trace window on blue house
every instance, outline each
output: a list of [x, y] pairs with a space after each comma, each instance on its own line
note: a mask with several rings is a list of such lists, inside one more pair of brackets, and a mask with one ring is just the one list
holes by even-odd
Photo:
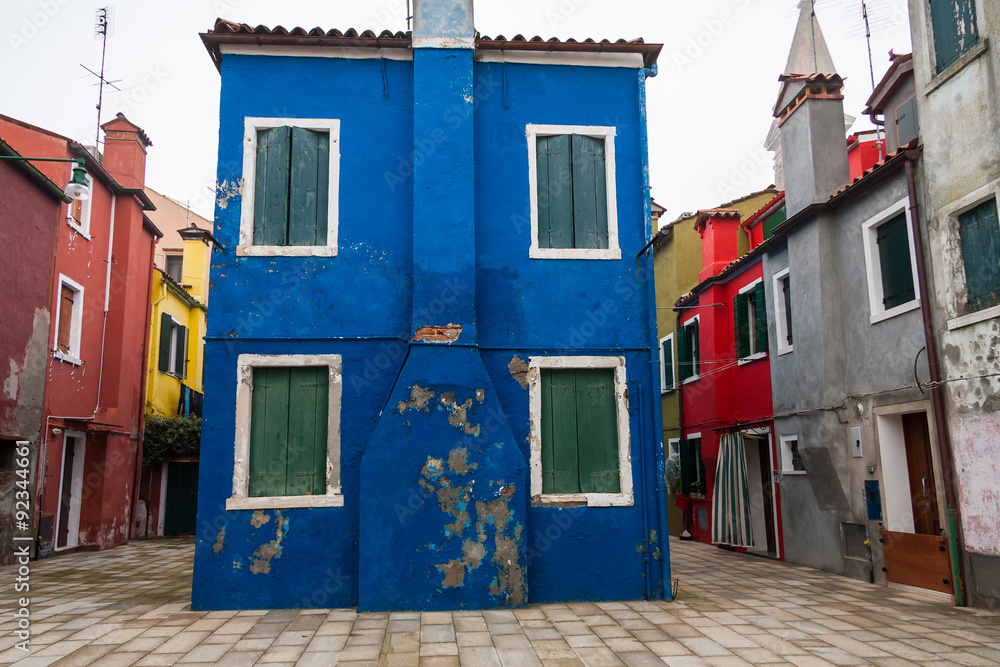
[[340, 430], [339, 421], [342, 384], [339, 355], [240, 355], [236, 405], [236, 440], [233, 496], [227, 500], [226, 509], [272, 509], [306, 507], [343, 507], [340, 483]]
[[979, 42], [979, 35], [977, 26], [976, 5], [974, 0], [929, 0], [929, 4], [935, 51], [937, 72], [941, 72], [954, 63], [964, 54]]
[[529, 394], [531, 421], [532, 499], [537, 504], [574, 502], [605, 506], [633, 505], [629, 445], [628, 420], [624, 359], [620, 357], [534, 357], [529, 360]]
[[733, 303], [734, 323], [737, 357], [741, 359], [752, 357], [767, 351], [767, 328], [766, 307], [763, 282], [759, 281], [744, 288], [734, 298]]
[[529, 125], [527, 129], [532, 223], [531, 257], [573, 259], [620, 259], [617, 235], [614, 147], [615, 127], [549, 126]]
[[248, 118], [246, 122], [244, 161], [244, 183], [241, 220], [240, 241], [237, 252], [244, 255], [336, 255], [336, 243], [339, 164], [339, 120]]

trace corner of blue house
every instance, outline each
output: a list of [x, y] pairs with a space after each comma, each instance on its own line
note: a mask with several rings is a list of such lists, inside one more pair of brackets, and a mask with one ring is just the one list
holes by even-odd
[[[221, 59], [222, 82], [216, 235], [225, 252], [215, 254], [206, 353], [202, 459], [192, 608], [196, 609], [360, 607], [365, 610], [489, 608], [539, 602], [663, 598], [670, 570], [657, 500], [658, 385], [650, 326], [650, 274], [638, 254], [649, 234], [642, 84], [636, 68], [491, 61], [471, 48], [413, 48], [412, 58], [279, 56], [226, 53]], [[234, 445], [244, 425], [237, 424], [240, 355], [340, 355], [339, 482], [343, 505], [226, 510], [238, 472]], [[623, 358], [633, 503], [619, 506], [546, 506], [531, 494], [530, 360], [554, 356]], [[339, 119], [338, 251], [335, 256], [248, 256], [239, 254], [245, 123], [247, 117]], [[614, 126], [619, 260], [529, 258], [531, 220], [526, 130], [527, 124]]]

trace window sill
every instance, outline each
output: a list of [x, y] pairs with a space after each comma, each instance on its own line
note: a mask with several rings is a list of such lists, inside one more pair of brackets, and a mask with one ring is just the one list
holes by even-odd
[[546, 494], [534, 496], [532, 500], [532, 506], [575, 507], [579, 506], [596, 507], [613, 507], [634, 506], [633, 494], [627, 493], [612, 494], [606, 493], [593, 493], [591, 494]]
[[70, 217], [67, 221], [68, 226], [88, 241], [92, 240], [88, 230], [77, 224], [75, 220]]
[[951, 331], [992, 319], [1000, 317], [1000, 305], [998, 305], [951, 319], [947, 321], [947, 329]]
[[236, 256], [243, 256], [274, 257], [280, 256], [301, 257], [333, 257], [338, 255], [338, 246], [271, 246], [239, 245], [236, 250]]
[[337, 494], [294, 496], [259, 497], [231, 497], [226, 500], [225, 510], [276, 509], [316, 508], [331, 507], [344, 507], [344, 496], [338, 492]]
[[919, 308], [921, 304], [920, 299], [916, 299], [888, 310], [872, 314], [870, 320], [870, 324], [875, 324], [892, 318]]
[[676, 389], [676, 385], [674, 386], [669, 388], [663, 389], [661, 389], [661, 395], [665, 395], [674, 392]]
[[798, 476], [802, 476], [807, 475], [807, 471], [781, 471], [782, 476], [783, 475]]
[[533, 245], [529, 250], [529, 259], [573, 259], [596, 260], [621, 260], [621, 252], [619, 248], [599, 249], [554, 248], [540, 248]]
[[749, 356], [738, 360], [738, 365], [744, 365], [767, 357], [767, 351], [762, 351]]
[[794, 348], [794, 345], [790, 345], [786, 347], [779, 347], [777, 351], [777, 355], [780, 356], [793, 352]]
[[57, 350], [53, 352], [53, 358], [70, 364], [79, 366], [83, 363], [81, 359], [75, 356], [69, 354], [65, 354]]
[[700, 379], [700, 375], [695, 375], [690, 377], [683, 380], [681, 384], [688, 384], [696, 381]]
[[957, 74], [970, 63], [988, 50], [988, 39], [985, 37], [981, 37], [980, 41], [964, 54], [954, 63], [941, 72], [932, 77], [927, 86], [926, 95], [930, 95], [934, 91]]

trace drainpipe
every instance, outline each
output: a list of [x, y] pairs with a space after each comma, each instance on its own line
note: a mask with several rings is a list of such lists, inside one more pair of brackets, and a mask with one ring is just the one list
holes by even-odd
[[935, 426], [946, 501], [946, 514], [953, 587], [956, 606], [965, 606], [958, 537], [958, 506], [955, 489], [954, 472], [949, 436], [945, 420], [939, 360], [935, 343], [923, 242], [919, 218], [919, 207], [916, 190], [914, 171], [915, 152], [907, 151], [905, 165], [909, 204], [913, 231], [914, 247], [921, 302], [921, 312], [927, 351], [930, 379], [933, 384], [931, 391]]
[[[669, 578], [668, 550], [667, 537], [667, 492], [665, 476], [665, 457], [662, 427], [662, 412], [656, 408], [655, 401], [659, 393], [660, 370], [656, 315], [655, 278], [652, 246], [649, 246], [646, 264], [649, 331], [651, 341], [650, 356], [652, 382], [650, 396], [654, 423], [652, 437], [648, 439], [653, 446], [655, 454], [657, 516], [657, 538], [648, 545], [652, 559], [651, 598], [664, 599], [668, 598], [666, 582]], [[657, 67], [655, 62], [651, 68], [640, 68], [638, 74], [638, 89], [640, 108], [640, 150], [643, 184], [643, 212], [647, 238], [653, 240], [655, 231], [652, 227], [649, 173], [649, 161], [646, 102], [646, 79], [657, 75]], [[657, 560], [654, 556], [658, 550], [660, 556]]]

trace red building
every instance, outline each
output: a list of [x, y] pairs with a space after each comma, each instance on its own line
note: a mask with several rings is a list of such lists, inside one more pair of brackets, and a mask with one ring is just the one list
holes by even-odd
[[[121, 115], [103, 125], [105, 145], [102, 159], [96, 158], [85, 147], [65, 137], [0, 115], [0, 137], [21, 154], [29, 157], [84, 158], [91, 198], [61, 206], [54, 248], [19, 248], [19, 265], [26, 266], [40, 260], [47, 265], [50, 323], [46, 344], [47, 365], [41, 434], [31, 444], [44, 473], [35, 487], [34, 504], [42, 556], [54, 549], [81, 547], [101, 549], [124, 544], [130, 536], [143, 421], [145, 364], [154, 249], [159, 233], [143, 212], [154, 208], [143, 191], [146, 149], [151, 143], [143, 131]], [[35, 167], [55, 184], [68, 183], [72, 166], [67, 162], [35, 162]], [[15, 308], [6, 290], [4, 310]]]

